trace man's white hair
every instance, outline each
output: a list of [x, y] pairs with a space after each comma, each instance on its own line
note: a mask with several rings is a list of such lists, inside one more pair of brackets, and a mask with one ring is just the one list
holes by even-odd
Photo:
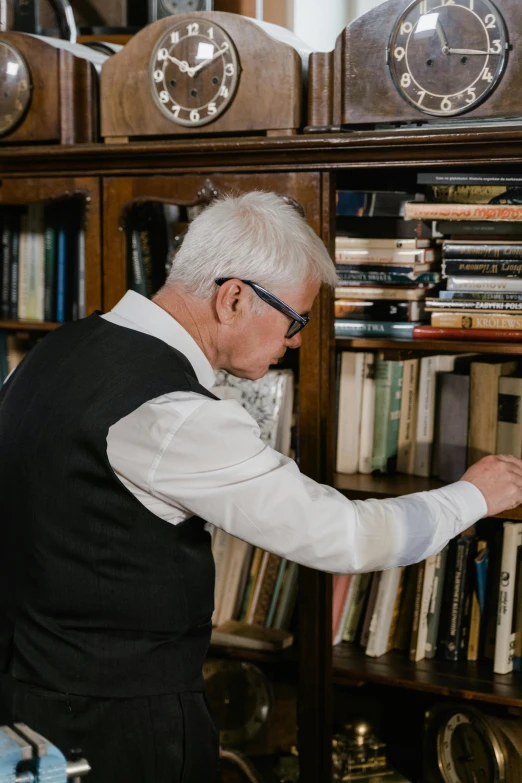
[[[286, 202], [274, 192], [253, 191], [239, 196], [225, 196], [215, 201], [196, 217], [189, 227], [182, 244], [174, 258], [171, 270], [166, 281], [167, 285], [180, 284], [191, 294], [203, 298], [210, 298], [217, 290], [215, 283], [216, 278], [238, 278], [255, 282], [277, 295], [297, 290], [307, 279], [335, 286], [338, 280], [334, 265], [323, 243], [292, 204]], [[259, 312], [263, 307], [263, 303], [254, 294], [252, 307]]]

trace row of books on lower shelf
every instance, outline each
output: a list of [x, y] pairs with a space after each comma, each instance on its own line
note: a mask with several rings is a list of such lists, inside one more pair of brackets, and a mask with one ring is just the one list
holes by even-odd
[[338, 473], [392, 473], [396, 470], [402, 473], [424, 477], [432, 476], [447, 482], [458, 480], [469, 466], [486, 455], [499, 453], [522, 457], [522, 362], [506, 357], [475, 354], [415, 356], [407, 359], [390, 358], [384, 353], [344, 351], [338, 354], [337, 463]]
[[374, 573], [349, 576], [334, 575], [332, 631], [334, 645], [344, 641], [361, 645], [369, 657], [379, 657], [394, 649], [404, 651], [413, 662], [433, 658], [451, 661], [492, 659], [494, 673], [503, 674], [522, 669], [522, 523], [507, 521], [502, 525], [496, 520], [488, 520], [483, 533], [472, 527], [448, 543], [442, 551], [417, 564]]
[[85, 239], [82, 216], [84, 204], [84, 197], [71, 197], [55, 201], [24, 206], [2, 206], [0, 213], [0, 319], [16, 321], [60, 322], [85, 317]]

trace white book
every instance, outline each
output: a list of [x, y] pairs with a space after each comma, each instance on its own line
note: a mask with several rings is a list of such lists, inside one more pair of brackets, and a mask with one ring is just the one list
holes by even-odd
[[344, 351], [341, 356], [338, 403], [337, 442], [337, 455], [336, 468], [337, 472], [347, 474], [357, 473], [359, 458], [359, 443], [361, 407], [365, 353]]
[[360, 417], [359, 451], [358, 468], [359, 473], [370, 474], [372, 470], [375, 400], [375, 355], [372, 353], [365, 353], [362, 388], [361, 412]]
[[403, 369], [401, 405], [400, 412], [397, 463], [397, 471], [406, 474], [413, 474], [415, 463], [415, 440], [418, 400], [419, 358], [404, 360]]
[[437, 355], [422, 357], [420, 363], [418, 409], [415, 442], [414, 476], [430, 477], [434, 434], [437, 378], [437, 372], [451, 372], [454, 368], [456, 355]]
[[404, 567], [395, 567], [382, 572], [379, 584], [376, 602], [370, 624], [368, 641], [366, 647], [366, 655], [373, 657], [378, 657], [389, 651], [390, 626], [392, 621], [395, 603]]
[[504, 278], [493, 276], [467, 277], [447, 277], [446, 286], [447, 290], [460, 291], [485, 292], [522, 292], [522, 278]]
[[424, 567], [424, 573], [421, 597], [419, 621], [419, 628], [417, 634], [417, 642], [414, 660], [417, 662], [425, 658], [428, 629], [428, 614], [434, 586], [436, 566], [437, 564], [437, 555], [432, 555], [425, 560]]
[[212, 537], [212, 552], [215, 564], [214, 610], [212, 620], [212, 625], [218, 625], [222, 594], [223, 594], [226, 577], [226, 560], [230, 550], [230, 546], [229, 539], [231, 542], [232, 538], [227, 532], [220, 528], [215, 528]]
[[223, 584], [223, 589], [220, 598], [219, 610], [216, 619], [218, 626], [234, 618], [234, 614], [238, 601], [238, 592], [244, 569], [245, 562], [252, 550], [252, 545], [238, 538], [229, 535], [230, 542], [230, 550], [225, 565], [225, 570]]
[[513, 658], [515, 646], [515, 623], [514, 600], [518, 553], [518, 549], [522, 544], [522, 522], [508, 522], [503, 524], [503, 540], [501, 560], [499, 594], [497, 612], [497, 624], [494, 657], [494, 672], [498, 674], [505, 674], [513, 671]]

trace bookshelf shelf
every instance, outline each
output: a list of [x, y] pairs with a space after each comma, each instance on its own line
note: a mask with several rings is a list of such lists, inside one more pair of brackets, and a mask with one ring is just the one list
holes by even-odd
[[522, 354], [522, 343], [480, 342], [448, 340], [400, 340], [369, 338], [359, 338], [355, 339], [337, 338], [335, 342], [336, 348], [344, 350], [354, 349], [373, 350], [388, 350], [445, 353], [461, 353], [516, 354]]
[[295, 645], [286, 649], [275, 652], [262, 651], [245, 648], [216, 645], [211, 645], [209, 651], [209, 656], [232, 659], [238, 659], [254, 663], [272, 664], [281, 665], [290, 664], [295, 666], [297, 662], [297, 650]]
[[34, 331], [50, 331], [56, 329], [63, 324], [56, 322], [17, 321], [8, 321], [0, 320], [0, 329], [6, 330], [23, 331], [31, 330]]
[[456, 663], [436, 660], [424, 660], [417, 663], [410, 662], [404, 653], [394, 651], [378, 658], [370, 658], [358, 647], [342, 643], [333, 648], [333, 676], [335, 683], [343, 685], [356, 685], [371, 682], [389, 686], [433, 693], [442, 696], [501, 704], [510, 707], [522, 708], [522, 676], [518, 673], [498, 675], [492, 673], [492, 662], [469, 662], [465, 661]]
[[[335, 473], [333, 486], [352, 499], [382, 498], [399, 496], [436, 489], [444, 486], [444, 483], [432, 478], [426, 478], [403, 474], [398, 474], [386, 476], [377, 476], [369, 474], [345, 474]], [[494, 515], [499, 518], [522, 521], [522, 505], [514, 509]]]

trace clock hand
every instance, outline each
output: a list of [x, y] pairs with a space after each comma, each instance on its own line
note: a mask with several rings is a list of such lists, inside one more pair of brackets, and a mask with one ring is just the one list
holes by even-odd
[[450, 50], [446, 35], [439, 21], [437, 21], [436, 27], [436, 31], [438, 36], [441, 43], [441, 50], [443, 54], [447, 54], [452, 50]]
[[178, 69], [183, 73], [187, 72], [189, 75], [193, 75], [189, 72], [193, 69], [191, 69], [186, 61], [180, 61], [176, 58], [172, 56], [169, 54], [167, 54], [168, 59], [169, 59], [180, 68]]
[[473, 55], [489, 55], [490, 52], [478, 50], [468, 49], [458, 49], [448, 48], [448, 53], [452, 54]]
[[225, 43], [221, 49], [218, 49], [210, 59], [204, 61], [198, 65], [189, 69], [188, 71], [190, 76], [193, 76], [209, 64], [219, 56], [225, 53], [229, 49], [228, 44]]

